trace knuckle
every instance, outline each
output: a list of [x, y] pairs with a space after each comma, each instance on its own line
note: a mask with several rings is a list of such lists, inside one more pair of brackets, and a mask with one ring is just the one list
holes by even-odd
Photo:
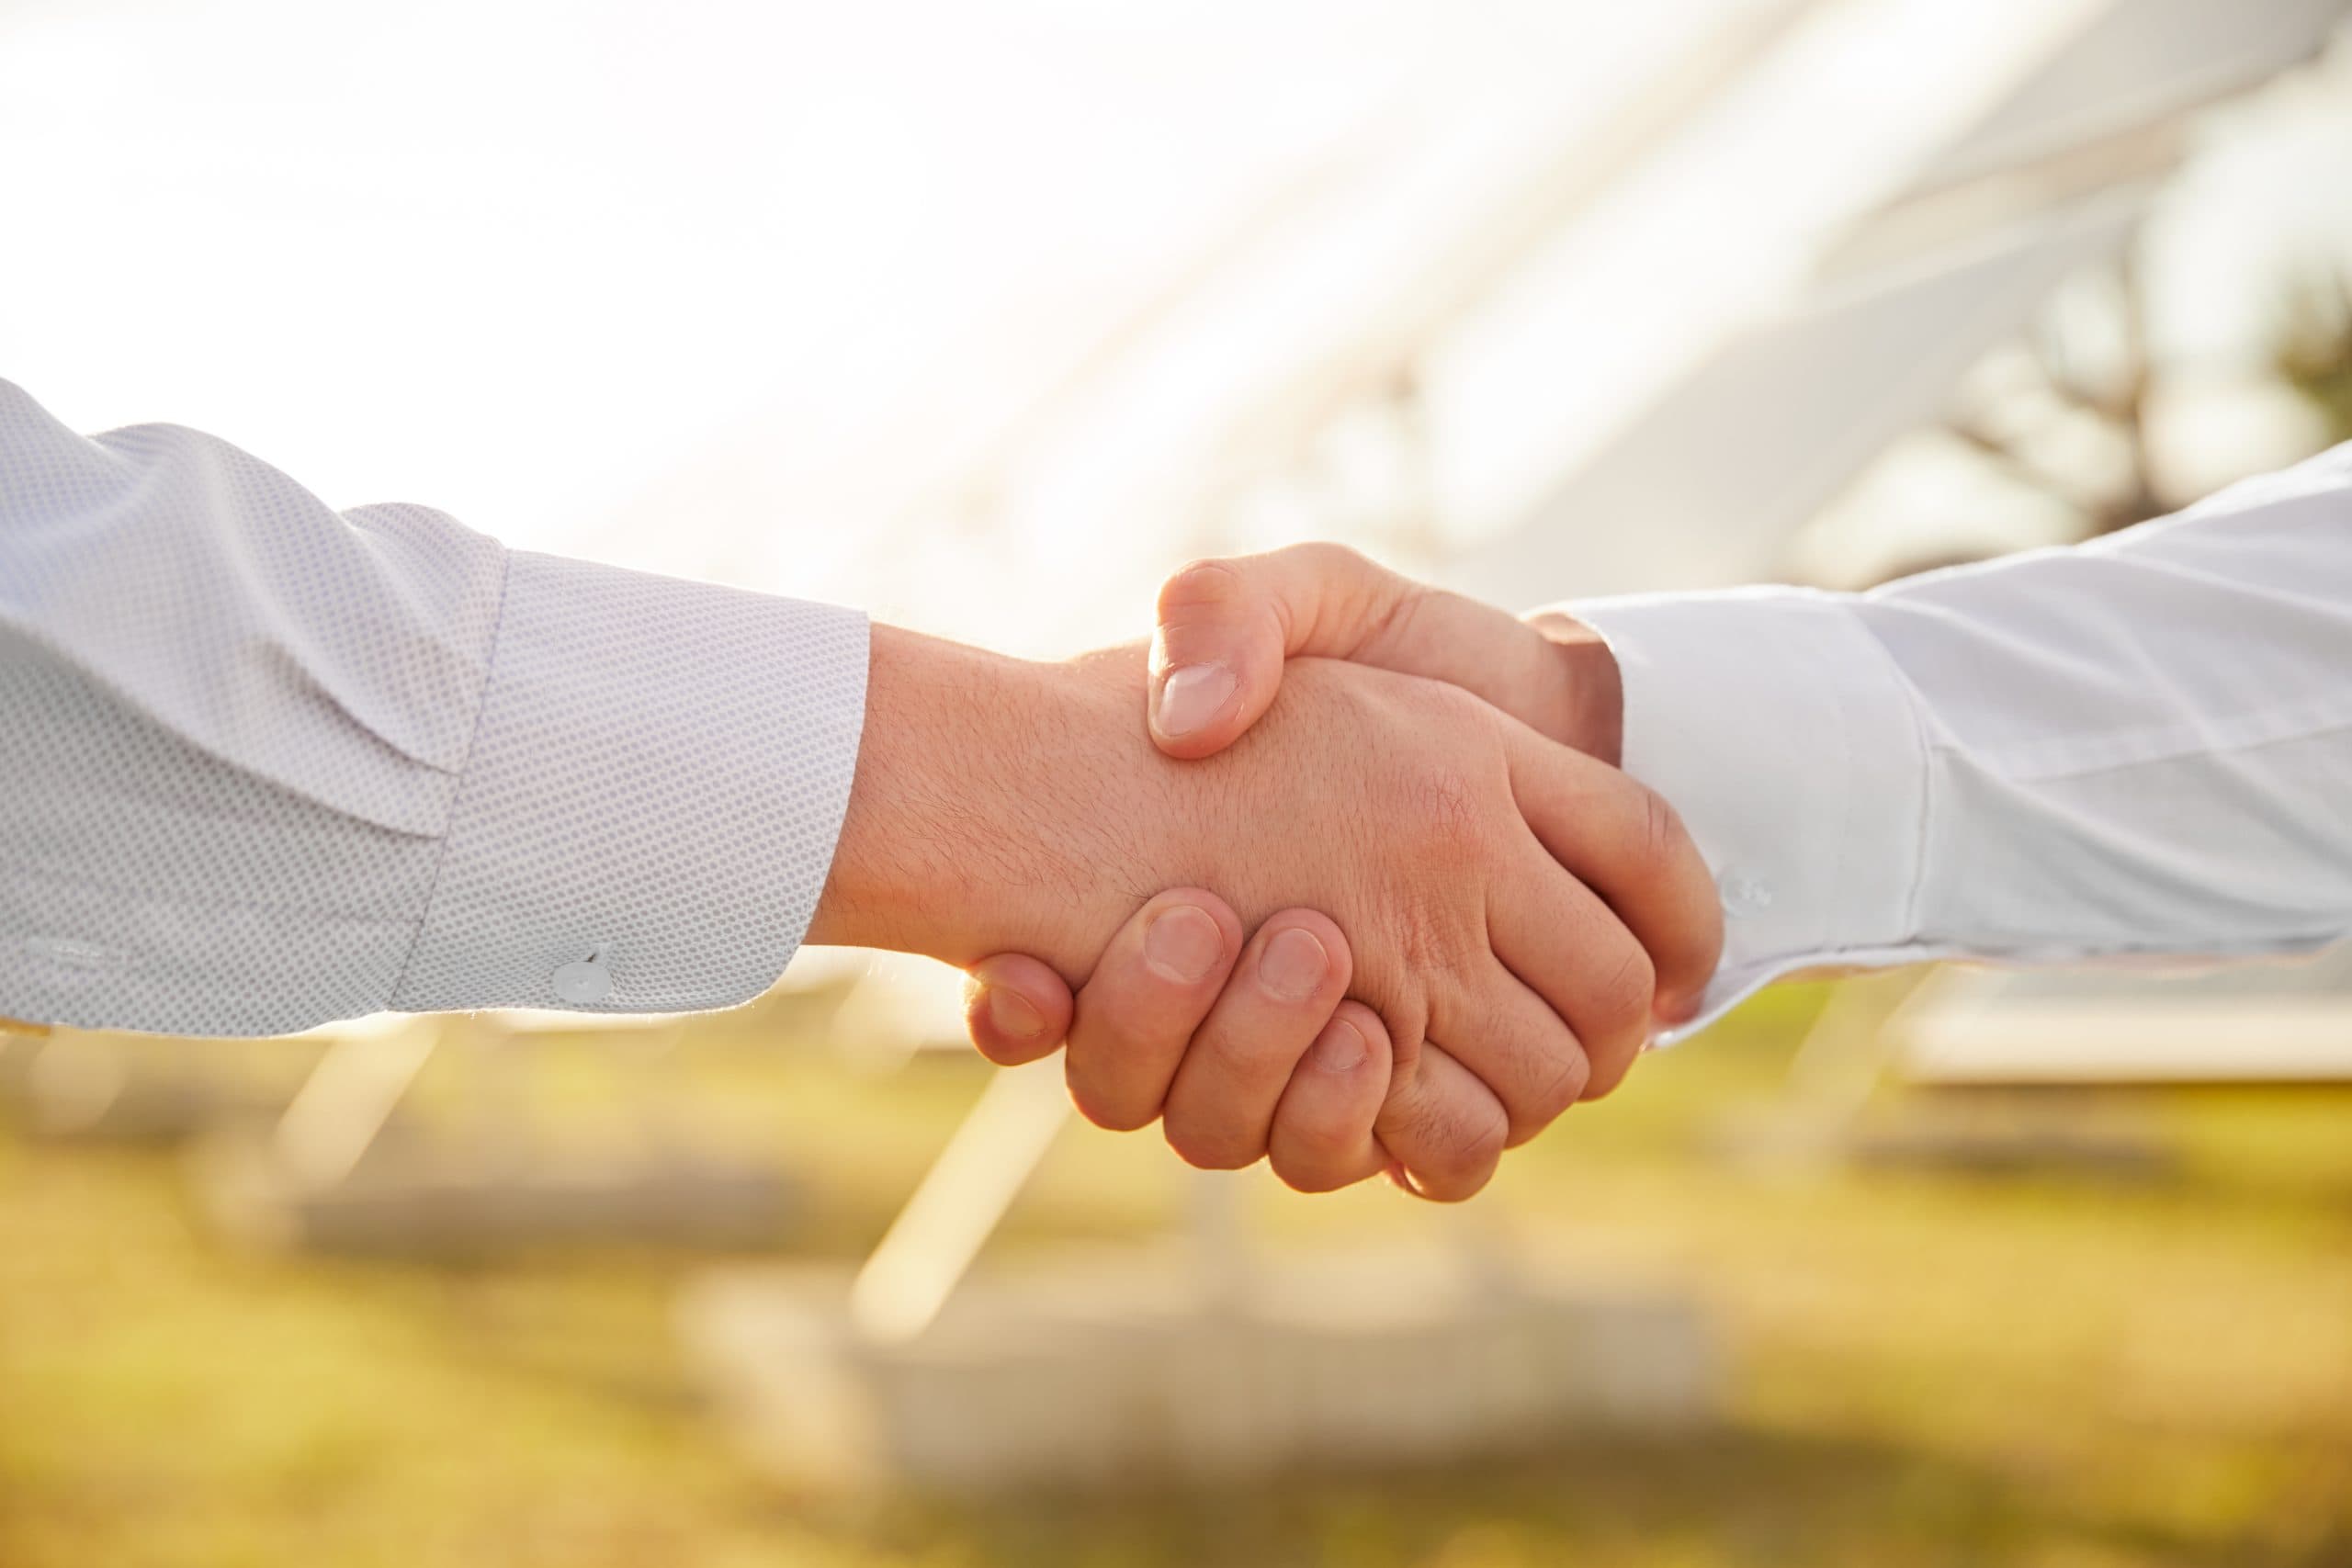
[[1475, 742], [1494, 733], [1495, 720], [1490, 705], [1461, 687], [1441, 681], [1423, 681], [1390, 689], [1385, 695], [1399, 706], [1405, 718], [1426, 728], [1461, 756], [1468, 756]]
[[1080, 1115], [1093, 1125], [1112, 1132], [1133, 1132], [1149, 1124], [1158, 1114], [1157, 1107], [1148, 1110], [1106, 1092], [1102, 1088], [1081, 1079], [1072, 1079], [1069, 1085], [1069, 1098]]
[[1194, 1123], [1188, 1119], [1170, 1118], [1163, 1122], [1163, 1133], [1168, 1145], [1186, 1165], [1203, 1170], [1228, 1170], [1245, 1168], [1263, 1154], [1262, 1148], [1250, 1148], [1246, 1141], [1227, 1132]]
[[1082, 1019], [1071, 1031], [1076, 1057], [1105, 1063], [1132, 1062], [1152, 1050], [1158, 1032], [1131, 1001], [1114, 1005], [1099, 1004], [1086, 1008]]
[[1415, 781], [1412, 795], [1416, 821], [1430, 852], [1448, 855], [1473, 847], [1485, 838], [1485, 824], [1468, 779], [1459, 770], [1430, 770]]
[[1346, 567], [1368, 567], [1373, 564], [1369, 557], [1355, 547], [1342, 542], [1329, 540], [1311, 540], [1285, 547], [1285, 552], [1317, 565]]
[[1305, 567], [1317, 579], [1325, 581], [1355, 579], [1380, 572], [1382, 569], [1362, 551], [1344, 544], [1331, 541], [1307, 541], [1285, 547], [1278, 553]]
[[1322, 1168], [1340, 1163], [1356, 1145], [1356, 1132], [1335, 1109], [1326, 1108], [1316, 1113], [1285, 1116], [1278, 1110], [1276, 1134], [1271, 1152], [1295, 1164]]
[[1356, 1137], [1351, 1129], [1330, 1119], [1292, 1117], [1285, 1120], [1278, 1111], [1277, 1123], [1267, 1152], [1271, 1168], [1286, 1186], [1302, 1192], [1328, 1191], [1350, 1184], [1354, 1178], [1348, 1171], [1356, 1152]]
[[1464, 1198], [1483, 1186], [1507, 1145], [1509, 1131], [1507, 1119], [1498, 1106], [1450, 1111], [1442, 1107], [1426, 1107], [1418, 1127], [1408, 1168], [1436, 1194]]
[[1157, 599], [1157, 609], [1163, 621], [1178, 613], [1226, 606], [1240, 595], [1242, 586], [1240, 577], [1230, 563], [1211, 557], [1190, 561], [1177, 569], [1163, 581]]
[[1261, 1031], [1214, 1027], [1202, 1032], [1194, 1038], [1190, 1050], [1226, 1082], [1254, 1084], [1270, 1077], [1278, 1067], [1286, 1074], [1290, 1063], [1280, 1060]]
[[1509, 1141], [1514, 1145], [1533, 1137], [1580, 1100], [1589, 1084], [1592, 1072], [1590, 1059], [1584, 1050], [1572, 1046], [1565, 1052], [1546, 1051], [1540, 1054], [1531, 1085], [1532, 1092], [1518, 1098], [1512, 1107]]
[[[1471, 868], [1496, 866], [1511, 838], [1507, 827], [1520, 818], [1510, 791], [1507, 768], [1499, 748], [1486, 743], [1487, 738], [1462, 727], [1406, 714], [1405, 725], [1430, 738], [1430, 744], [1410, 754], [1386, 806], [1398, 817], [1398, 852], [1427, 874], [1458, 885]], [[1477, 700], [1454, 688], [1430, 684], [1430, 694], [1415, 694], [1415, 700], [1476, 704]]]
[[1453, 1202], [1464, 1201], [1480, 1191], [1491, 1178], [1507, 1144], [1507, 1134], [1498, 1122], [1492, 1134], [1484, 1134], [1452, 1151], [1446, 1156], [1416, 1174], [1422, 1176], [1427, 1194], [1437, 1201]]
[[1344, 1173], [1335, 1160], [1278, 1148], [1270, 1157], [1270, 1165], [1278, 1179], [1293, 1190], [1306, 1194], [1329, 1192], [1351, 1184], [1352, 1179]]
[[1507, 1119], [1498, 1106], [1487, 1107], [1462, 1130], [1457, 1144], [1457, 1166], [1466, 1174], [1482, 1174], [1491, 1170], [1506, 1147], [1508, 1134]]
[[1162, 1055], [1194, 1031], [1221, 986], [1221, 964], [1212, 963], [1208, 976], [1196, 982], [1160, 973], [1138, 950], [1114, 952], [1075, 998], [1067, 1034], [1071, 1043], [1108, 1061], [1131, 1061], [1142, 1055]]
[[1656, 968], [1646, 951], [1629, 940], [1605, 976], [1596, 983], [1591, 999], [1594, 1033], [1613, 1038], [1645, 1028], [1657, 990]]
[[1454, 892], [1451, 879], [1433, 879], [1399, 886], [1392, 894], [1396, 948], [1409, 972], [1426, 983], [1432, 980], [1457, 979], [1468, 974], [1484, 946]]

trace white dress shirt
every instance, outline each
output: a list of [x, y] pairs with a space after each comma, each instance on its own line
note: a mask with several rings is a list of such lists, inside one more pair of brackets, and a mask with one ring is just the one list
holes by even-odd
[[[0, 1014], [51, 1022], [198, 1033], [272, 1033], [377, 1010], [516, 1006], [650, 1011], [727, 1007], [771, 984], [805, 931], [824, 882], [854, 773], [864, 710], [867, 626], [856, 613], [506, 549], [435, 511], [394, 504], [335, 513], [277, 470], [208, 435], [166, 425], [79, 437], [0, 381]], [[1961, 955], [2017, 961], [2298, 952], [2352, 933], [2352, 446], [2099, 543], [1922, 577], [1860, 597], [1778, 589], [1611, 600], [1566, 606], [1609, 638], [1624, 671], [1627, 767], [1679, 806], [1724, 889], [1729, 945], [1703, 1018], [1792, 969]]]
[[372, 1011], [533, 1006], [631, 1011], [718, 1008], [751, 998], [774, 980], [806, 930], [826, 875], [854, 772], [863, 718], [868, 630], [857, 613], [511, 550], [421, 506], [369, 505], [338, 514], [284, 474], [215, 438], [165, 424], [80, 437], [0, 381], [0, 1014], [46, 1022], [191, 1033], [269, 1034]]
[[1675, 804], [1717, 876], [1726, 913], [1727, 950], [1697, 1026], [1776, 976], [1818, 965], [1883, 966], [1947, 956], [2023, 963], [2294, 953], [2352, 936], [2352, 443], [2290, 470], [2239, 484], [2183, 513], [2071, 548], [2044, 550], [1908, 579], [1859, 596], [1777, 588], [1621, 598], [1563, 605], [1609, 641], [1624, 675], [1624, 767]]

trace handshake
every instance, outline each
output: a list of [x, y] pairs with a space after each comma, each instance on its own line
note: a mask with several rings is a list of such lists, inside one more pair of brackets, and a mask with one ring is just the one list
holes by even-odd
[[1162, 1123], [1171, 1146], [1196, 1167], [1238, 1168], [1264, 1156], [1293, 1188], [1329, 1190], [1384, 1172], [1423, 1197], [1458, 1201], [1484, 1186], [1503, 1152], [1620, 1082], [1655, 1029], [1692, 1018], [1722, 950], [1722, 910], [1709, 870], [1668, 805], [1618, 770], [1622, 694], [1613, 658], [1592, 632], [1563, 615], [1527, 620], [1396, 576], [1342, 547], [1317, 545], [1184, 568], [1162, 588], [1155, 640], [1049, 665], [1021, 661], [879, 626], [873, 632], [865, 731], [833, 865], [807, 940], [921, 952], [970, 970], [969, 1031], [985, 1055], [1009, 1066], [1066, 1047], [1069, 1086], [1080, 1112], [1107, 1128]]

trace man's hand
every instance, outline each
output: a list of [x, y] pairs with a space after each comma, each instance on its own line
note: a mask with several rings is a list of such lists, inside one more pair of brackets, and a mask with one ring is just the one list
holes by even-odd
[[[1232, 908], [1192, 899], [1137, 924], [1103, 975], [1114, 988], [1075, 1004], [1070, 1080], [1081, 1111], [1105, 1125], [1136, 1128], [1170, 1111], [1172, 1135], [1195, 1164], [1246, 1165], [1273, 1143], [1299, 1052], [1272, 1040], [1266, 1020], [1316, 1014], [1328, 1022], [1343, 995], [1363, 1001], [1385, 1026], [1389, 1067], [1376, 1140], [1433, 1197], [1463, 1197], [1485, 1182], [1504, 1145], [1530, 1136], [1585, 1092], [1596, 1056], [1619, 1072], [1645, 1035], [1654, 981], [1648, 958], [1611, 908], [1713, 902], [1702, 865], [1641, 787], [1452, 686], [1324, 660], [1299, 660], [1251, 733], [1212, 759], [1178, 763], [1159, 754], [1133, 721], [1148, 681], [1140, 648], [1060, 665], [1031, 665], [876, 628], [865, 739], [833, 870], [809, 940], [901, 947], [970, 966], [991, 953], [1033, 953], [1064, 981], [1084, 982], [1152, 889], [1215, 884]], [[1114, 989], [1151, 962], [1176, 976], [1233, 966], [1241, 930], [1259, 929], [1242, 971], [1258, 992], [1221, 1001], [1198, 1043], [1123, 1012]], [[1352, 1011], [1346, 1021], [1374, 1061], [1380, 1046]]]
[[1155, 741], [1170, 757], [1200, 758], [1226, 748], [1261, 716], [1282, 684], [1286, 660], [1306, 657], [1337, 659], [1442, 682], [1476, 695], [1548, 738], [1613, 765], [1620, 756], [1623, 690], [1615, 662], [1597, 635], [1567, 616], [1553, 615], [1524, 622], [1493, 606], [1400, 576], [1344, 546], [1317, 542], [1257, 556], [1197, 561], [1177, 571], [1161, 586], [1152, 650], [1148, 723]]
[[[1522, 622], [1495, 608], [1399, 577], [1340, 546], [1307, 545], [1259, 557], [1194, 563], [1163, 586], [1152, 657], [1148, 724], [1155, 742], [1170, 756], [1202, 758], [1233, 743], [1272, 703], [1289, 658], [1327, 656], [1442, 681], [1469, 692], [1554, 739], [1613, 763], [1622, 733], [1622, 690], [1614, 661], [1596, 635], [1565, 615]], [[967, 1023], [976, 1045], [997, 1061], [1027, 1060], [1048, 1053], [1069, 1033], [1075, 1056], [1090, 1043], [1071, 1027], [1072, 1015], [1113, 1019], [1122, 1031], [1184, 1038], [1222, 1006], [1223, 967], [1184, 981], [1137, 978], [1133, 941], [1123, 941], [1076, 1003], [1057, 977], [1016, 955], [997, 955], [974, 967]], [[1683, 1021], [1695, 1007], [1720, 954], [1722, 913], [1673, 813], [1653, 798], [1648, 835], [1671, 846], [1668, 858], [1700, 873], [1611, 898], [1646, 947], [1657, 978], [1650, 1011], [1658, 1023]], [[1268, 1143], [1277, 1174], [1295, 1188], [1319, 1190], [1336, 1169], [1365, 1174], [1353, 1123], [1326, 1107], [1358, 1104], [1371, 1090], [1365, 1082], [1332, 1083], [1332, 1065], [1350, 1054], [1317, 1050], [1326, 1016], [1299, 1010], [1268, 1027], [1267, 1048], [1303, 1060], [1290, 1091], [1317, 1113], [1293, 1122], [1293, 1099], [1284, 1098]], [[1597, 1053], [1584, 1098], [1599, 1098], [1623, 1079], [1643, 1041], [1625, 1050]], [[1375, 1047], [1339, 1077], [1369, 1079], [1386, 1065]], [[1223, 906], [1193, 889], [1184, 898], [1216, 920]], [[1185, 1147], [1171, 1119], [1170, 1141]]]
[[[1262, 1152], [1283, 1182], [1301, 1191], [1328, 1191], [1375, 1176], [1395, 1163], [1374, 1131], [1388, 1095], [1393, 1061], [1392, 1043], [1379, 1017], [1358, 1001], [1328, 1002], [1285, 980], [1278, 953], [1297, 951], [1284, 932], [1304, 929], [1339, 963], [1350, 962], [1344, 940], [1328, 918], [1310, 910], [1286, 909], [1268, 919], [1243, 950], [1241, 923], [1221, 898], [1203, 889], [1183, 887], [1153, 897], [1115, 936], [1076, 1003], [1062, 978], [1034, 957], [1001, 953], [973, 966], [966, 996], [967, 1031], [980, 1053], [1001, 1066], [1045, 1057], [1069, 1040], [1071, 1080], [1128, 1071], [1149, 1075], [1171, 1055], [1184, 1061], [1162, 1112], [1168, 1141], [1188, 1161], [1209, 1168], [1248, 1163]], [[1258, 1085], [1238, 1100], [1213, 1099], [1214, 1063], [1245, 1054], [1287, 1071], [1280, 1088]], [[1476, 1103], [1483, 1090], [1454, 1082], [1440, 1090]]]

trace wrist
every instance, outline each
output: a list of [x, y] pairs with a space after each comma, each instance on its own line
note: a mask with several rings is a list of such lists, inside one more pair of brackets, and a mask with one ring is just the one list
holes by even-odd
[[1623, 727], [1623, 687], [1622, 671], [1605, 640], [1595, 628], [1558, 610], [1544, 609], [1523, 617], [1551, 646], [1560, 683], [1560, 724], [1553, 738], [1612, 766], [1622, 763]]
[[1022, 660], [876, 624], [874, 629], [865, 735], [834, 860], [807, 940], [920, 953], [964, 966], [998, 951], [1032, 953], [1076, 981], [1090, 972], [1102, 943], [1147, 890], [1125, 886], [1120, 869], [1160, 863], [1153, 852], [1167, 811], [1157, 796], [1165, 769], [1134, 716], [1142, 710], [1143, 668], [1139, 649], [1066, 664]]

